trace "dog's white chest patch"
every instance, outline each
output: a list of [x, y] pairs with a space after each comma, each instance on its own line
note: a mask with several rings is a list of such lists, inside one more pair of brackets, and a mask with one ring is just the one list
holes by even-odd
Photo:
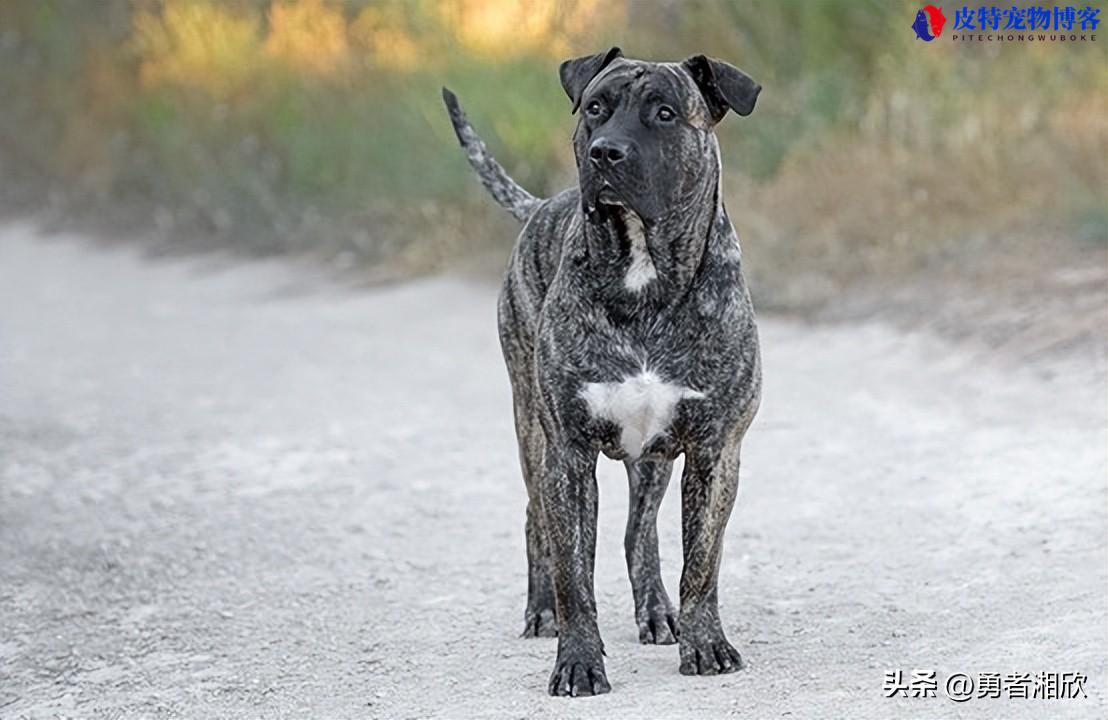
[[665, 382], [652, 372], [645, 370], [620, 382], [602, 383], [588, 383], [580, 390], [580, 396], [586, 403], [591, 414], [594, 418], [612, 421], [621, 427], [620, 443], [624, 451], [633, 459], [641, 455], [649, 441], [667, 429], [672, 419], [677, 403], [685, 399], [702, 399], [704, 394], [686, 387]]
[[658, 277], [651, 257], [648, 251], [644, 226], [638, 215], [633, 212], [625, 212], [624, 219], [627, 233], [630, 244], [630, 265], [624, 279], [625, 288], [635, 292], [640, 290], [648, 283]]

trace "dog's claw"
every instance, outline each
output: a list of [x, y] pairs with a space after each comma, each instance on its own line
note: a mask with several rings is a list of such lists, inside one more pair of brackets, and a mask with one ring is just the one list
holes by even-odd
[[702, 643], [682, 642], [680, 652], [680, 673], [686, 675], [714, 675], [735, 672], [743, 667], [741, 656], [737, 650], [721, 635], [716, 638]]
[[558, 634], [558, 623], [554, 611], [548, 609], [544, 609], [536, 612], [528, 612], [525, 617], [525, 627], [520, 637], [525, 638], [550, 637], [556, 637]]
[[653, 616], [644, 623], [639, 624], [639, 643], [646, 644], [670, 645], [677, 642], [678, 634], [675, 618], [669, 613], [659, 616]]
[[570, 665], [557, 668], [552, 675], [549, 687], [549, 693], [553, 696], [583, 697], [604, 694], [610, 692], [611, 688], [603, 669], [588, 667], [583, 663], [574, 663]]
[[668, 645], [676, 643], [679, 635], [677, 617], [666, 595], [664, 590], [660, 590], [645, 606], [636, 612], [636, 618], [639, 631], [639, 643], [644, 644]]
[[549, 695], [557, 696], [580, 697], [598, 695], [610, 692], [611, 688], [605, 673], [602, 657], [602, 650], [594, 646], [589, 651], [578, 646], [574, 651], [562, 646], [548, 685]]

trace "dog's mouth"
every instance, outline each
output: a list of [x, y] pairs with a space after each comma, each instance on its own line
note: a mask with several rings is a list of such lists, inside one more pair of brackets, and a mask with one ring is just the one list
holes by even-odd
[[610, 184], [605, 183], [598, 192], [596, 200], [597, 205], [613, 207], [626, 207], [626, 204], [615, 190]]
[[585, 205], [585, 210], [589, 220], [595, 224], [603, 224], [613, 219], [620, 218], [624, 213], [633, 212], [629, 205], [612, 185], [605, 181]]
[[595, 193], [593, 202], [587, 205], [586, 212], [589, 222], [600, 229], [606, 229], [614, 238], [618, 238], [619, 244], [625, 252], [629, 252], [632, 241], [641, 238], [645, 224], [638, 211], [625, 201], [611, 185], [606, 183]]

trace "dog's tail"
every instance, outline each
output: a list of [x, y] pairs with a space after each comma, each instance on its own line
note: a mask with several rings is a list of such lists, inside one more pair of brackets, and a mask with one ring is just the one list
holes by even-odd
[[466, 152], [469, 163], [475, 170], [481, 182], [499, 204], [505, 208], [518, 220], [522, 222], [526, 221], [541, 201], [527, 192], [510, 177], [502, 166], [491, 156], [485, 144], [470, 125], [456, 97], [451, 91], [444, 87], [441, 92], [456, 134], [461, 145]]

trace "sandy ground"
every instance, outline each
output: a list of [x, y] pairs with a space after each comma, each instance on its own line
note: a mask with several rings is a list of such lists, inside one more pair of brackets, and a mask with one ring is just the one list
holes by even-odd
[[[507, 384], [494, 333], [494, 287], [444, 278], [375, 290], [351, 290], [290, 262], [238, 263], [221, 258], [143, 259], [133, 248], [107, 249], [75, 238], [37, 238], [25, 224], [0, 227], [0, 718], [676, 718], [1105, 717], [1108, 582], [1105, 369], [1074, 361], [1028, 367], [961, 345], [866, 324], [811, 327], [771, 318], [762, 319], [766, 389], [762, 412], [747, 438], [739, 504], [729, 527], [720, 590], [724, 625], [749, 666], [733, 676], [680, 677], [676, 647], [639, 646], [621, 550], [627, 487], [616, 463], [602, 462], [597, 594], [613, 693], [594, 699], [553, 699], [544, 694], [556, 641], [519, 639], [524, 598], [523, 490], [517, 469]], [[947, 699], [942, 686], [950, 673], [1084, 672], [1087, 697], [1072, 700]], [[884, 699], [884, 672], [936, 670], [939, 697]], [[679, 571], [679, 506], [674, 483], [660, 520], [664, 573], [672, 591]]]

